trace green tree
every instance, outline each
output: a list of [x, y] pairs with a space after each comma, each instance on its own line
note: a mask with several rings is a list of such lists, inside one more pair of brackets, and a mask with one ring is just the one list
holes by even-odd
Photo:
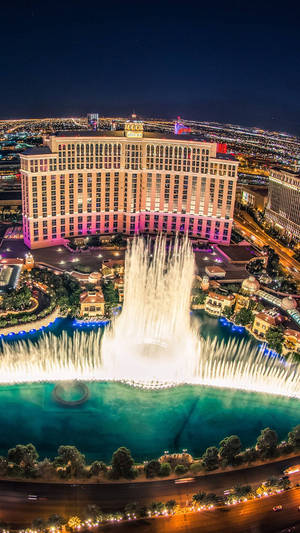
[[35, 447], [33, 444], [30, 443], [26, 445], [18, 445], [14, 448], [8, 449], [8, 461], [20, 466], [27, 467], [25, 466], [33, 467], [36, 462], [39, 456]]
[[164, 463], [161, 463], [161, 466], [159, 474], [162, 477], [166, 477], [170, 475], [171, 471], [171, 467], [170, 463], [166, 462], [162, 462]]
[[274, 456], [277, 448], [278, 441], [278, 437], [277, 432], [269, 428], [264, 428], [261, 432], [257, 440], [256, 446], [259, 452], [262, 457], [270, 457]]
[[117, 479], [121, 477], [130, 479], [134, 477], [134, 472], [133, 468], [134, 462], [129, 449], [125, 447], [120, 447], [113, 453], [112, 460], [112, 467], [111, 474], [112, 472], [112, 477]]
[[106, 303], [115, 304], [119, 302], [119, 298], [118, 291], [114, 289], [114, 285], [113, 285], [112, 281], [108, 280], [103, 283], [102, 288], [103, 293], [104, 297]]
[[53, 463], [47, 458], [44, 459], [38, 463], [37, 474], [40, 477], [44, 478], [44, 479], [52, 477], [55, 473], [55, 469]]
[[31, 301], [31, 293], [28, 287], [24, 285], [24, 286], [19, 289], [15, 289], [8, 294], [4, 296], [2, 300], [1, 307], [5, 310], [24, 310], [30, 307]]
[[229, 321], [231, 317], [232, 317], [233, 313], [233, 306], [226, 306], [223, 311], [223, 314]]
[[192, 497], [192, 501], [197, 504], [200, 505], [214, 505], [218, 503], [218, 499], [215, 493], [207, 493], [200, 491], [199, 492], [193, 495]]
[[237, 455], [240, 453], [241, 449], [241, 442], [239, 437], [235, 435], [234, 435], [227, 437], [220, 442], [219, 454], [221, 458], [225, 461], [225, 464], [231, 464], [231, 465], [235, 463]]
[[264, 267], [264, 261], [261, 259], [257, 259], [252, 261], [247, 265], [247, 269], [250, 274], [254, 274], [258, 273], [262, 271]]
[[250, 309], [242, 308], [235, 316], [235, 322], [243, 326], [249, 325], [253, 323], [254, 317], [253, 313]]
[[288, 436], [288, 442], [295, 448], [300, 448], [300, 425], [296, 425], [289, 433]]
[[192, 293], [193, 295], [192, 299], [192, 303], [195, 305], [203, 305], [208, 295], [208, 293], [200, 289], [193, 289]]
[[174, 512], [177, 505], [177, 504], [176, 500], [172, 499], [166, 502], [166, 507], [169, 513], [173, 513]]
[[64, 518], [57, 514], [54, 514], [48, 517], [47, 523], [49, 527], [59, 527], [65, 524], [66, 522]]
[[58, 448], [58, 456], [54, 460], [54, 465], [57, 467], [61, 467], [67, 469], [67, 472], [72, 476], [79, 476], [84, 473], [85, 463], [85, 456], [81, 453], [79, 451], [75, 446], [63, 445]]
[[292, 358], [292, 362], [295, 363], [300, 363], [300, 353], [296, 351], [292, 351], [294, 352], [290, 352], [284, 356], [287, 360], [289, 356], [290, 357]]
[[153, 513], [161, 514], [164, 511], [165, 505], [163, 502], [153, 502], [150, 507], [150, 511]]
[[283, 293], [284, 292], [291, 294], [297, 294], [297, 285], [293, 280], [289, 279], [283, 279], [280, 284], [280, 289]]
[[115, 245], [120, 247], [121, 246], [126, 246], [126, 240], [123, 235], [122, 233], [118, 233], [113, 237], [112, 241]]
[[242, 456], [243, 462], [247, 463], [251, 463], [258, 459], [258, 452], [254, 447], [247, 449], [243, 452]]
[[146, 475], [147, 478], [152, 478], [158, 476], [160, 472], [161, 464], [158, 460], [151, 460], [146, 464], [144, 468]]
[[218, 449], [215, 447], [208, 447], [202, 456], [202, 461], [204, 466], [206, 470], [213, 470], [217, 468], [218, 468], [219, 462]]
[[86, 511], [86, 519], [88, 519], [90, 518], [94, 520], [100, 520], [98, 519], [102, 516], [102, 512], [101, 510], [97, 505], [91, 504], [92, 505], [88, 505]]
[[265, 335], [266, 342], [268, 343], [269, 348], [270, 348], [280, 354], [282, 353], [282, 349], [284, 338], [283, 328], [280, 326], [273, 326], [268, 329]]
[[37, 518], [33, 520], [32, 525], [33, 528], [41, 530], [46, 529], [47, 525], [44, 519], [40, 518]]
[[107, 468], [106, 464], [102, 461], [94, 461], [91, 465], [89, 471], [89, 475], [92, 476], [98, 476], [102, 474], [107, 472]]
[[274, 250], [274, 249], [268, 246], [264, 246], [264, 250], [266, 251], [268, 256], [268, 260], [266, 269], [268, 274], [272, 277], [276, 275], [278, 273], [279, 269], [279, 256]]

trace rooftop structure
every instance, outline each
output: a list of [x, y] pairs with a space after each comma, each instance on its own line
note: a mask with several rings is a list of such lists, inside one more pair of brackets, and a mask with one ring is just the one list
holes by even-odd
[[281, 308], [287, 311], [288, 310], [292, 310], [297, 308], [297, 301], [293, 298], [290, 296], [286, 296], [288, 297], [283, 298], [281, 302]]
[[260, 337], [264, 338], [266, 333], [271, 327], [275, 327], [283, 323], [285, 319], [277, 310], [273, 309], [269, 310], [266, 310], [256, 314], [254, 319], [253, 328], [253, 332]]
[[91, 234], [111, 234], [119, 232], [129, 235], [141, 233], [152, 234], [163, 232], [169, 234], [182, 233], [220, 243], [228, 244], [230, 240], [236, 187], [238, 162], [231, 156], [217, 153], [217, 143], [197, 141], [195, 137], [144, 131], [142, 121], [131, 120], [125, 123], [125, 130], [77, 131], [64, 131], [44, 138], [44, 147], [28, 150], [21, 155], [22, 202], [24, 241], [29, 248], [37, 248], [65, 243], [66, 238]]
[[80, 315], [83, 316], [93, 317], [96, 316], [104, 316], [105, 308], [105, 302], [104, 297], [102, 291], [99, 289], [82, 293], [80, 300]]
[[205, 311], [209, 314], [215, 316], [220, 316], [223, 314], [225, 307], [231, 307], [234, 305], [235, 299], [234, 295], [230, 294], [228, 295], [222, 294], [212, 291], [210, 291], [205, 301]]
[[218, 245], [217, 249], [227, 258], [230, 263], [235, 263], [246, 264], [250, 261], [259, 257], [260, 257], [259, 253], [249, 244], [245, 245], [241, 244], [231, 244], [230, 246]]
[[246, 292], [250, 294], [253, 294], [259, 290], [260, 286], [259, 282], [258, 281], [254, 276], [250, 276], [249, 278], [245, 279], [242, 283], [242, 289]]
[[205, 269], [206, 274], [210, 277], [223, 278], [225, 277], [226, 273], [226, 271], [222, 268], [221, 267], [212, 265], [213, 266], [206, 266]]

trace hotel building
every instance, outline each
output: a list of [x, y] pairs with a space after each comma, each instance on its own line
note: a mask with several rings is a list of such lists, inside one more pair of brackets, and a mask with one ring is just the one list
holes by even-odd
[[45, 137], [43, 146], [30, 149], [21, 154], [22, 201], [24, 242], [31, 249], [64, 243], [67, 238], [75, 236], [121, 232], [125, 234], [165, 232], [171, 234], [178, 232], [220, 243], [229, 243], [232, 228], [238, 163], [231, 155], [217, 154], [217, 144], [195, 140], [191, 137], [143, 131], [143, 123], [136, 121], [125, 123], [125, 131], [89, 131], [59, 132], [52, 136]]
[[300, 174], [292, 171], [286, 171], [275, 169], [270, 170], [269, 185], [268, 202], [266, 210], [266, 218], [274, 224], [279, 226], [292, 236], [300, 240]]

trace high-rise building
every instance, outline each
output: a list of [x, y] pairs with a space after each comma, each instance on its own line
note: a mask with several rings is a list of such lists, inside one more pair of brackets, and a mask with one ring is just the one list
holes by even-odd
[[292, 171], [282, 171], [284, 170], [274, 168], [270, 171], [269, 184], [268, 201], [266, 211], [266, 217], [268, 221], [280, 227], [286, 232], [300, 240], [300, 174]]
[[98, 127], [99, 117], [98, 113], [90, 113], [87, 115], [88, 123], [94, 130], [97, 130]]
[[217, 153], [217, 144], [198, 141], [186, 136], [181, 138], [177, 135], [144, 132], [141, 121], [126, 122], [126, 131], [87, 131], [59, 132], [55, 135], [44, 138], [44, 146], [27, 150], [20, 155], [21, 162], [23, 225], [25, 243], [32, 249], [63, 243], [66, 238], [81, 235], [121, 232], [125, 234], [166, 232], [172, 234], [179, 232], [216, 242], [226, 243], [230, 242], [236, 186], [238, 162], [231, 156]]

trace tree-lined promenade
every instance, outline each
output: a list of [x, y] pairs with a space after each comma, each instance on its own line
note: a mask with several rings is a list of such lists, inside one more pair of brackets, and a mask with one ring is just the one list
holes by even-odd
[[87, 464], [85, 456], [75, 446], [63, 445], [59, 446], [57, 456], [52, 460], [46, 458], [39, 461], [39, 454], [33, 444], [21, 445], [9, 449], [6, 457], [0, 457], [0, 477], [11, 479], [53, 480], [62, 481], [75, 479], [95, 482], [112, 481], [122, 479], [134, 480], [141, 479], [166, 478], [172, 474], [176, 477], [188, 474], [196, 475], [230, 467], [238, 467], [285, 456], [300, 451], [300, 424], [289, 432], [287, 441], [279, 443], [277, 433], [269, 428], [262, 429], [255, 446], [242, 451], [242, 444], [237, 434], [225, 438], [219, 443], [219, 447], [213, 446], [206, 449], [201, 458], [195, 460], [188, 454], [173, 454], [165, 455], [159, 459], [153, 459], [144, 463], [143, 465], [135, 463], [130, 451], [125, 447], [118, 448], [113, 454], [109, 465], [100, 460]]

